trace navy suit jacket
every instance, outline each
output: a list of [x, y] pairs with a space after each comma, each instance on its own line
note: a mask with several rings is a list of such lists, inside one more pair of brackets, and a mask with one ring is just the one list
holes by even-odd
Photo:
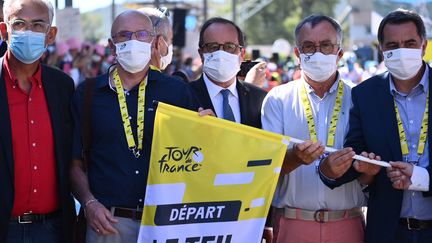
[[[241, 119], [240, 123], [246, 125], [258, 128], [262, 128], [261, 123], [261, 109], [262, 103], [267, 93], [266, 91], [246, 82], [237, 81], [236, 88], [238, 92], [239, 98], [240, 113]], [[198, 80], [191, 82], [190, 84], [194, 91], [197, 96], [201, 106], [205, 109], [212, 109], [215, 114], [216, 114], [215, 110], [212, 103], [208, 92], [207, 88], [202, 75]]]
[[[73, 125], [70, 110], [70, 103], [74, 88], [73, 80], [64, 73], [58, 70], [42, 65], [42, 81], [50, 113], [55, 147], [55, 153], [58, 191], [60, 208], [59, 209], [62, 218], [63, 242], [72, 242], [72, 235], [75, 217], [75, 208], [73, 198], [70, 193], [69, 180], [69, 168], [72, 158], [72, 131]], [[10, 217], [14, 202], [14, 165], [11, 127], [7, 95], [3, 70], [0, 79], [0, 242], [4, 242], [6, 239]], [[1, 70], [4, 67], [0, 66]]]
[[[402, 155], [393, 98], [390, 92], [389, 83], [389, 72], [372, 77], [356, 87], [352, 89], [352, 96], [353, 106], [350, 112], [349, 123], [349, 130], [346, 137], [345, 143], [345, 147], [352, 147], [358, 155], [363, 151], [372, 152], [381, 156], [382, 161], [402, 161]], [[380, 172], [376, 175], [374, 181], [369, 187], [370, 196], [368, 202], [367, 224], [366, 228], [365, 239], [365, 243], [391, 243], [395, 242], [395, 235], [399, 220], [403, 196], [403, 191], [394, 189], [390, 180], [387, 176], [385, 168], [382, 168]], [[351, 167], [342, 177], [337, 179], [335, 183], [323, 180], [325, 184], [331, 187], [336, 187], [357, 178], [360, 175]], [[432, 69], [428, 66], [429, 70], [429, 93], [432, 93], [432, 86], [430, 82], [432, 79]], [[428, 138], [432, 138], [432, 122], [428, 123]], [[423, 196], [432, 196], [432, 183], [430, 183], [429, 191], [423, 194]], [[430, 162], [427, 169], [431, 178], [432, 175], [432, 163]], [[432, 149], [430, 141], [428, 149], [430, 157], [432, 154]], [[432, 121], [432, 113], [429, 113], [429, 121]], [[429, 106], [431, 106], [431, 96], [429, 95]]]

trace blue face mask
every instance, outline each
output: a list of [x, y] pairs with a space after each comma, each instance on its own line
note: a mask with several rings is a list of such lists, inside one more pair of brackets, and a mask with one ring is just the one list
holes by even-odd
[[35, 62], [42, 56], [46, 49], [45, 42], [45, 38], [46, 34], [44, 33], [35, 32], [27, 30], [28, 31], [13, 31], [11, 35], [10, 42], [10, 48], [13, 54], [17, 59], [26, 64], [30, 64]]

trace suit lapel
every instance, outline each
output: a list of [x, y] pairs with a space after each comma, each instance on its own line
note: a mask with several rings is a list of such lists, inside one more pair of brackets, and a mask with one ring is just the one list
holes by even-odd
[[[429, 70], [428, 85], [429, 89], [428, 91], [429, 93], [428, 97], [429, 97], [427, 102], [428, 102], [429, 109], [428, 118], [428, 136], [427, 134], [428, 140], [428, 144], [429, 162], [432, 155], [432, 142], [430, 138], [432, 138], [432, 123], [431, 125], [432, 117], [431, 108], [430, 108], [432, 104], [432, 100], [431, 96], [432, 92], [432, 86], [430, 81], [432, 80], [432, 69], [431, 69], [428, 64], [427, 67]], [[428, 167], [427, 169], [430, 175], [432, 174], [432, 163], [430, 161]]]
[[249, 99], [249, 88], [245, 86], [239, 81], [237, 79], [237, 82], [236, 87], [238, 92], [239, 98], [239, 104], [241, 120], [240, 123], [245, 124], [250, 120], [248, 116], [249, 112], [248, 113], [248, 108], [247, 104], [250, 104]]
[[388, 72], [381, 81], [378, 86], [381, 90], [376, 93], [380, 94], [384, 94], [382, 96], [381, 108], [382, 120], [383, 127], [387, 127], [386, 132], [387, 134], [386, 139], [390, 146], [392, 156], [392, 160], [397, 161], [402, 161], [402, 155], [398, 130], [397, 123], [396, 114], [394, 108], [394, 99], [390, 92], [389, 83], [389, 77]]
[[216, 114], [214, 107], [211, 101], [211, 99], [209, 95], [208, 90], [204, 81], [203, 77], [202, 75], [198, 81], [197, 80], [196, 86], [197, 90], [196, 94], [198, 97], [204, 109], [212, 109], [212, 111]]
[[1, 149], [3, 149], [6, 157], [6, 161], [11, 177], [14, 178], [14, 164], [13, 160], [12, 141], [12, 135], [9, 110], [7, 95], [4, 76], [3, 63], [3, 58], [0, 62], [0, 67], [2, 70], [0, 81], [0, 135], [1, 133], [0, 140], [2, 144]]
[[[47, 101], [48, 108], [50, 116], [52, 131], [53, 133], [54, 145], [56, 161], [58, 161], [59, 145], [61, 131], [62, 127], [61, 128], [62, 123], [59, 121], [62, 121], [61, 116], [64, 113], [60, 110], [61, 108], [61, 100], [57, 88], [55, 84], [55, 80], [52, 76], [48, 74], [47, 69], [42, 64], [42, 81], [45, 94], [45, 98]], [[62, 171], [62, 168], [58, 167], [62, 164], [57, 162], [57, 171]]]

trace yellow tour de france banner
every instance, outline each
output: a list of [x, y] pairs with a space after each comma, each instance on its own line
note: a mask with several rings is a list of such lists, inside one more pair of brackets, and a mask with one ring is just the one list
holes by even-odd
[[210, 116], [199, 117], [198, 113], [159, 102], [156, 114], [148, 181], [144, 206], [144, 211], [139, 234], [138, 242], [147, 243], [260, 243], [267, 215], [278, 179], [289, 138], [276, 134]]

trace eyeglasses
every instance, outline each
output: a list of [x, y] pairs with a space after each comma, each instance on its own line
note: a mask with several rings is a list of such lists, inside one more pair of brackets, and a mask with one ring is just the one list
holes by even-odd
[[339, 47], [339, 44], [334, 44], [330, 42], [324, 42], [317, 46], [313, 43], [311, 42], [307, 42], [300, 46], [300, 51], [307, 56], [312, 56], [318, 50], [322, 53], [326, 55], [333, 53], [335, 46]]
[[148, 30], [141, 30], [139, 31], [132, 32], [128, 31], [121, 31], [116, 34], [112, 37], [115, 42], [123, 42], [131, 40], [133, 35], [135, 35], [136, 40], [149, 43], [153, 40], [153, 38], [155, 35], [155, 33], [147, 31]]
[[46, 33], [48, 30], [50, 26], [51, 25], [47, 23], [42, 21], [37, 21], [29, 23], [29, 22], [22, 20], [18, 19], [11, 22], [8, 22], [8, 23], [14, 31], [21, 31], [30, 30], [35, 32]]
[[154, 22], [154, 27], [157, 27], [161, 20], [165, 17], [170, 17], [170, 13], [168, 9], [169, 8], [163, 7], [159, 7], [161, 8], [155, 8], [161, 12], [161, 15], [160, 13], [159, 17], [155, 23]]
[[238, 51], [236, 50], [241, 50], [243, 47], [237, 44], [232, 43], [228, 42], [223, 44], [215, 43], [217, 42], [211, 42], [213, 43], [209, 43], [203, 44], [202, 48], [205, 48], [209, 53], [214, 52], [220, 50], [222, 46], [222, 48], [223, 50], [229, 53], [234, 54]]

